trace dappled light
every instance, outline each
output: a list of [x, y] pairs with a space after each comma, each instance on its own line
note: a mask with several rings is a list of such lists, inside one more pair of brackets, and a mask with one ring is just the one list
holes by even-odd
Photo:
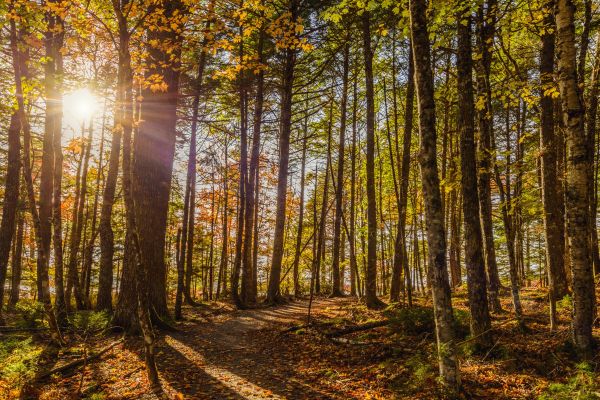
[[596, 399], [600, 393], [599, 340], [600, 249], [598, 235], [600, 52], [600, 0], [394, 0], [239, 0], [3, 0], [0, 9], [0, 399], [251, 399], [374, 399]]

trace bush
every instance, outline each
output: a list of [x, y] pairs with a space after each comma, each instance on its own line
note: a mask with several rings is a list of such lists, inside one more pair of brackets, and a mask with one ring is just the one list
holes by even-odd
[[596, 381], [596, 376], [590, 364], [584, 362], [577, 365], [577, 372], [569, 379], [567, 383], [554, 383], [550, 384], [543, 394], [538, 397], [538, 400], [568, 400], [572, 399], [587, 400], [591, 400], [600, 399], [598, 394], [600, 387]]
[[89, 332], [98, 331], [103, 329], [107, 327], [110, 321], [110, 317], [108, 313], [104, 311], [99, 312], [93, 311], [79, 311], [69, 317], [69, 321], [71, 325], [77, 329], [85, 332]]
[[564, 297], [556, 302], [556, 308], [558, 312], [566, 311], [570, 313], [572, 312], [573, 306], [572, 298], [568, 295], [565, 295]]
[[20, 328], [31, 329], [38, 328], [43, 326], [44, 316], [44, 311], [42, 303], [36, 301], [23, 299], [18, 302], [15, 307], [15, 311], [18, 317], [16, 322], [16, 326]]
[[20, 338], [4, 338], [0, 343], [0, 398], [18, 398], [22, 387], [27, 382], [34, 378], [36, 371], [37, 360], [42, 352], [42, 347], [32, 343], [32, 337], [24, 339]]
[[435, 326], [433, 311], [431, 308], [416, 306], [415, 307], [405, 308], [398, 308], [386, 311], [387, 316], [390, 320], [390, 328], [395, 332], [407, 335], [417, 335], [428, 332], [434, 332]]
[[[395, 332], [407, 335], [417, 335], [425, 333], [431, 333], [435, 332], [435, 323], [433, 309], [429, 307], [416, 306], [409, 308], [400, 308], [390, 309], [386, 311], [386, 315], [390, 320], [391, 329]], [[464, 338], [469, 332], [469, 320], [471, 315], [466, 311], [454, 309], [455, 330], [458, 338]]]

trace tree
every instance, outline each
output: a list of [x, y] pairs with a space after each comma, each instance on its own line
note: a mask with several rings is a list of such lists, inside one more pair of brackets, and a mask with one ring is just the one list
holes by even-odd
[[555, 34], [554, 19], [552, 13], [552, 2], [547, 2], [544, 7], [545, 16], [544, 21], [544, 33], [541, 37], [542, 41], [542, 49], [540, 53], [540, 76], [542, 91], [542, 95], [540, 99], [540, 145], [542, 152], [541, 162], [542, 176], [542, 196], [544, 207], [544, 224], [546, 245], [548, 253], [547, 261], [550, 290], [551, 322], [555, 324], [555, 302], [567, 294], [567, 284], [564, 266], [564, 218], [563, 214], [564, 206], [560, 194], [560, 181], [557, 175], [557, 148], [559, 144], [554, 129], [554, 108], [552, 96], [552, 91], [554, 83]]
[[365, 281], [365, 299], [366, 303], [369, 308], [377, 308], [385, 305], [377, 297], [376, 285], [377, 267], [377, 207], [375, 195], [375, 178], [374, 174], [375, 150], [375, 123], [373, 77], [373, 70], [372, 66], [373, 54], [371, 46], [370, 12], [365, 10], [361, 18], [362, 26], [364, 60], [366, 91], [366, 150], [367, 200], [367, 222], [368, 224], [367, 261]]
[[342, 295], [342, 281], [340, 275], [340, 264], [341, 228], [343, 208], [343, 200], [344, 160], [346, 124], [347, 101], [349, 66], [349, 50], [350, 46], [347, 42], [344, 47], [343, 60], [342, 85], [342, 96], [340, 108], [341, 117], [340, 118], [340, 129], [338, 149], [337, 174], [336, 182], [335, 205], [334, 237], [333, 240], [333, 257], [332, 272], [333, 276], [332, 283], [332, 296], [338, 296]]
[[[166, 287], [165, 244], [168, 208], [175, 148], [178, 92], [180, 71], [181, 33], [176, 27], [164, 30], [148, 29], [148, 58], [147, 63], [151, 66], [146, 73], [147, 83], [142, 90], [143, 104], [141, 111], [139, 127], [134, 139], [132, 159], [132, 194], [135, 206], [136, 220], [138, 224], [140, 252], [144, 260], [138, 260], [146, 268], [149, 276], [147, 290], [152, 311], [155, 317], [167, 316]], [[182, 25], [183, 5], [180, 1], [160, 1], [150, 9], [155, 20], [146, 21], [151, 27], [155, 24]], [[156, 77], [160, 78], [159, 83], [152, 82]], [[169, 52], [164, 51], [168, 46]]]
[[457, 25], [458, 46], [457, 53], [457, 86], [459, 112], [458, 117], [458, 127], [460, 131], [462, 203], [464, 219], [465, 259], [467, 274], [469, 298], [469, 306], [471, 314], [471, 333], [479, 345], [487, 347], [492, 345], [490, 332], [491, 324], [488, 310], [486, 280], [481, 227], [479, 216], [479, 200], [477, 188], [477, 178], [476, 157], [474, 133], [474, 121], [475, 111], [473, 95], [472, 72], [471, 23], [470, 11], [467, 7], [469, 3], [464, 2], [458, 12]]
[[586, 144], [584, 126], [584, 110], [581, 91], [578, 85], [577, 72], [574, 18], [575, 6], [571, 0], [557, 0], [555, 4], [555, 13], [557, 33], [558, 76], [564, 122], [566, 129], [566, 143], [567, 147], [566, 164], [566, 209], [567, 231], [569, 239], [569, 256], [573, 277], [573, 299], [574, 303], [573, 338], [576, 348], [582, 357], [587, 358], [591, 356], [593, 342], [591, 328], [594, 316], [595, 297], [590, 244], [588, 233], [589, 198], [587, 193], [589, 184], [588, 176], [589, 160], [586, 156]]
[[[292, 105], [294, 73], [296, 58], [297, 44], [293, 43], [284, 43], [284, 63], [281, 84], [281, 98], [279, 140], [279, 163], [277, 191], [277, 205], [274, 235], [273, 252], [271, 263], [271, 275], [270, 273], [266, 302], [275, 303], [280, 295], [279, 292], [284, 244], [288, 176], [290, 136], [292, 121]], [[292, 23], [297, 23], [299, 0], [289, 0], [289, 18]]]
[[415, 66], [415, 77], [418, 102], [419, 124], [421, 140], [421, 151], [420, 158], [422, 186], [427, 224], [427, 237], [429, 248], [429, 277], [431, 281], [438, 350], [440, 376], [444, 384], [451, 390], [457, 390], [460, 383], [458, 366], [455, 350], [454, 322], [446, 262], [446, 252], [445, 233], [436, 157], [436, 129], [434, 91], [429, 39], [426, 18], [426, 5], [424, 0], [410, 0], [410, 28]]

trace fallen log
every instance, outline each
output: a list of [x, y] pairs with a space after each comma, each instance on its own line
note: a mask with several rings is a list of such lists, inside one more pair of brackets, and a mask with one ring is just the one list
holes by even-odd
[[4, 326], [0, 326], [0, 333], [4, 333], [23, 332], [35, 332], [48, 331], [49, 329], [50, 328], [40, 327], [42, 328], [34, 327], [18, 327]]
[[326, 334], [327, 337], [332, 338], [338, 337], [358, 332], [360, 332], [386, 326], [391, 323], [389, 320], [384, 320], [380, 321], [376, 321], [360, 325], [353, 326], [343, 329], [327, 333]]
[[83, 357], [70, 362], [63, 365], [41, 373], [36, 376], [36, 380], [40, 380], [45, 378], [54, 374], [61, 373], [77, 367], [87, 362], [89, 363], [91, 361], [98, 358], [113, 348], [117, 345], [123, 342], [123, 337], [96, 352], [91, 354], [87, 357]]

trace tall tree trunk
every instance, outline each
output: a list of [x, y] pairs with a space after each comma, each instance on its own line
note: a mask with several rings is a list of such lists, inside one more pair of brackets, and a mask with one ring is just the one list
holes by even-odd
[[[102, 203], [100, 220], [99, 224], [100, 246], [101, 253], [100, 257], [99, 278], [96, 309], [111, 311], [112, 307], [113, 268], [114, 248], [114, 233], [112, 227], [112, 218], [118, 174], [121, 146], [122, 135], [124, 129], [120, 111], [115, 110], [115, 126], [113, 130], [111, 142], [111, 147], [105, 184], [102, 197]], [[121, 51], [119, 53], [119, 61], [117, 85], [117, 108], [122, 106], [124, 99], [126, 69], [129, 66], [124, 65], [125, 61]], [[120, 38], [120, 42], [125, 42], [129, 40], [124, 38]], [[129, 44], [122, 43], [121, 47]]]
[[293, 274], [294, 296], [298, 298], [301, 294], [301, 289], [299, 279], [299, 265], [302, 252], [302, 244], [304, 220], [304, 212], [305, 204], [304, 200], [305, 188], [305, 175], [306, 159], [308, 130], [308, 114], [305, 114], [304, 120], [304, 124], [301, 165], [300, 190], [300, 201], [297, 233], [296, 238], [295, 253], [293, 263]]
[[319, 294], [321, 293], [321, 280], [322, 260], [324, 259], [325, 249], [325, 239], [326, 221], [328, 212], [329, 198], [329, 184], [331, 161], [331, 144], [333, 113], [333, 97], [330, 102], [329, 117], [327, 132], [327, 145], [326, 152], [327, 156], [323, 186], [323, 191], [317, 241], [317, 255], [315, 267], [315, 272], [314, 293]]
[[365, 297], [366, 305], [370, 308], [377, 308], [383, 306], [383, 302], [377, 298], [376, 275], [377, 277], [377, 207], [375, 195], [375, 121], [373, 77], [373, 69], [372, 65], [373, 57], [373, 51], [371, 47], [371, 19], [369, 11], [365, 11], [362, 16], [362, 27], [364, 60], [366, 93], [366, 167], [367, 215], [368, 235], [367, 248], [367, 260], [365, 282]]
[[558, 74], [564, 123], [566, 127], [567, 159], [566, 191], [567, 229], [569, 240], [569, 256], [573, 278], [573, 298], [574, 302], [573, 337], [577, 350], [584, 359], [592, 356], [592, 329], [595, 299], [590, 243], [588, 233], [589, 202], [588, 189], [590, 185], [588, 171], [590, 167], [587, 155], [584, 125], [584, 110], [581, 91], [578, 85], [576, 65], [576, 51], [574, 18], [575, 6], [571, 0], [557, 0], [555, 11], [557, 31]]
[[[246, 296], [246, 292], [247, 286], [242, 285], [242, 293], [238, 292], [240, 278], [242, 259], [242, 254], [245, 231], [245, 214], [252, 211], [246, 209], [246, 205], [248, 172], [248, 152], [247, 147], [248, 115], [248, 101], [247, 78], [243, 67], [242, 67], [238, 78], [239, 92], [240, 126], [240, 156], [239, 165], [238, 204], [237, 227], [234, 260], [231, 283], [232, 298], [238, 309], [246, 308], [246, 304], [243, 300]], [[243, 66], [244, 55], [244, 41], [240, 40], [239, 64]], [[240, 36], [243, 36], [243, 26], [240, 24]], [[251, 277], [250, 271], [245, 271], [248, 280]]]
[[442, 382], [450, 391], [457, 391], [460, 384], [458, 364], [456, 360], [454, 322], [446, 262], [446, 245], [444, 223], [436, 156], [436, 127], [433, 76], [426, 16], [426, 4], [424, 0], [410, 0], [410, 12], [411, 34], [415, 67], [415, 78], [417, 92], [421, 141], [420, 160], [423, 194], [427, 224], [427, 237], [429, 248], [429, 275], [431, 282], [436, 329], [439, 369]]
[[467, 273], [469, 306], [471, 317], [470, 321], [471, 335], [476, 338], [476, 343], [484, 348], [492, 345], [490, 330], [491, 326], [487, 296], [485, 262], [484, 264], [482, 235], [479, 214], [479, 203], [477, 179], [476, 152], [474, 134], [474, 123], [475, 111], [473, 94], [472, 71], [471, 24], [470, 10], [460, 9], [457, 18], [457, 34], [458, 38], [457, 61], [458, 127], [460, 132], [462, 205], [464, 219], [465, 261]]
[[[296, 60], [296, 50], [288, 47], [285, 51], [285, 58], [283, 70], [280, 117], [279, 142], [279, 165], [277, 191], [277, 199], [273, 251], [267, 295], [267, 302], [271, 303], [276, 302], [278, 297], [280, 296], [279, 291], [284, 244], [288, 174], [290, 137], [292, 121], [292, 103], [293, 91], [294, 71]], [[289, 7], [291, 21], [295, 22], [298, 15], [299, 0], [290, 0]]]
[[[12, 56], [15, 81], [15, 95], [17, 103], [17, 113], [19, 117], [19, 123], [23, 136], [23, 142], [22, 163], [28, 204], [33, 223], [37, 253], [37, 278], [38, 300], [42, 302], [51, 331], [52, 340], [59, 345], [63, 343], [61, 334], [52, 305], [50, 293], [49, 278], [49, 232], [46, 232], [42, 226], [42, 221], [36, 200], [33, 180], [31, 158], [31, 130], [25, 110], [25, 104], [22, 78], [28, 76], [26, 55], [18, 50], [20, 41], [17, 35], [16, 23], [14, 19], [10, 19], [10, 44]], [[57, 17], [50, 12], [45, 15], [49, 26], [47, 33], [47, 50], [53, 50], [54, 40], [52, 30], [56, 23]], [[51, 176], [53, 155], [42, 154], [42, 168], [46, 167], [46, 177]], [[52, 151], [52, 126], [44, 134], [44, 142], [46, 151]], [[43, 200], [47, 202], [52, 188], [50, 184]], [[52, 77], [53, 68], [48, 67], [48, 78]], [[54, 86], [47, 82], [51, 90]], [[45, 218], [49, 218], [49, 213], [45, 213]], [[40, 192], [40, 203], [42, 203], [42, 197]], [[15, 5], [11, 1], [10, 8]], [[53, 114], [47, 110], [48, 116]], [[44, 222], [49, 224], [49, 219]], [[45, 208], [49, 204], [44, 204]], [[47, 238], [47, 243], [43, 242]]]
[[[508, 255], [511, 293], [514, 311], [519, 324], [523, 324], [522, 315], [523, 312], [520, 297], [520, 291], [515, 250], [515, 237], [513, 219], [511, 218], [512, 214], [510, 163], [510, 105], [506, 110], [506, 136], [507, 154], [505, 178], [505, 182], [503, 182], [498, 165], [493, 161], [494, 172], [496, 184], [498, 188], [500, 197], [500, 206], [506, 239], [506, 244]], [[492, 148], [495, 148], [495, 143], [492, 143]]]
[[[87, 180], [89, 161], [91, 154], [91, 146], [93, 135], [92, 125], [88, 125], [88, 136], [84, 144], [83, 151], [78, 169], [75, 200], [73, 210], [73, 222], [69, 247], [70, 249], [68, 267], [68, 274], [67, 287], [65, 297], [67, 308], [70, 307], [71, 290], [74, 290], [77, 309], [80, 310], [84, 308], [84, 304], [82, 292], [82, 282], [79, 275], [77, 265], [84, 224], [83, 225], [84, 209], [87, 193]], [[85, 130], [82, 123], [82, 138]]]
[[[158, 42], [159, 46], [148, 45], [148, 65], [154, 66], [147, 70], [147, 77], [156, 74], [162, 77], [166, 91], [153, 91], [149, 88], [144, 88], [141, 93], [143, 100], [138, 131], [134, 139], [132, 174], [132, 193], [142, 260], [137, 261], [146, 268], [148, 287], [141, 287], [148, 292], [150, 309], [154, 317], [168, 316], [166, 286], [165, 241], [176, 137], [177, 105], [180, 70], [181, 36], [176, 29], [148, 30], [148, 43]], [[178, 1], [167, 1], [161, 0], [155, 6], [173, 26], [177, 26], [184, 6]], [[163, 51], [162, 47], [167, 42], [171, 50], [169, 54]]]
[[477, 42], [481, 56], [477, 65], [477, 72], [476, 76], [478, 96], [484, 98], [483, 106], [478, 113], [479, 140], [477, 152], [479, 156], [478, 165], [478, 181], [481, 223], [482, 227], [485, 253], [485, 262], [489, 287], [488, 293], [491, 309], [495, 312], [501, 311], [501, 306], [498, 295], [500, 284], [495, 253], [491, 198], [492, 150], [491, 144], [493, 135], [492, 89], [490, 79], [493, 43], [495, 35], [497, 15], [497, 0], [486, 0], [485, 4], [481, 6], [478, 12], [477, 29], [478, 29]]
[[406, 246], [406, 219], [408, 192], [408, 186], [410, 174], [411, 147], [413, 122], [413, 110], [415, 83], [414, 82], [414, 65], [412, 51], [412, 45], [409, 46], [409, 59], [406, 94], [406, 104], [404, 120], [404, 130], [403, 145], [401, 163], [399, 162], [399, 210], [397, 231], [395, 247], [393, 270], [390, 298], [391, 301], [398, 301], [400, 290], [402, 285], [400, 281], [403, 269], [405, 277], [405, 289], [409, 306], [412, 306], [412, 284], [410, 276], [410, 271]]
[[343, 211], [344, 165], [344, 161], [347, 102], [349, 67], [349, 58], [350, 44], [346, 43], [344, 47], [342, 82], [342, 96], [340, 108], [340, 129], [338, 149], [338, 158], [335, 200], [336, 206], [334, 225], [333, 251], [332, 274], [332, 296], [340, 296], [343, 294], [340, 276], [340, 246], [342, 215]]
[[[222, 234], [222, 246], [221, 250], [219, 272], [218, 276], [219, 276], [216, 295], [219, 299], [220, 294], [225, 292], [226, 284], [226, 276], [228, 260], [228, 229], [229, 219], [228, 212], [229, 214], [228, 193], [228, 142], [226, 141], [224, 145], [224, 157], [225, 163], [223, 171], [223, 211]], [[223, 292], [221, 292], [221, 285], [223, 288]]]
[[560, 182], [557, 175], [557, 148], [560, 144], [557, 140], [554, 129], [554, 110], [552, 96], [545, 92], [553, 87], [554, 79], [555, 27], [552, 13], [553, 7], [553, 1], [548, 1], [544, 6], [544, 33], [541, 37], [542, 41], [542, 47], [540, 55], [540, 75], [542, 94], [540, 101], [540, 138], [541, 156], [543, 212], [546, 249], [548, 255], [547, 262], [550, 290], [551, 327], [555, 322], [555, 302], [563, 297], [567, 292], [567, 282], [564, 264], [564, 225], [563, 210], [559, 196], [560, 192], [558, 186]]
[[350, 266], [351, 296], [357, 296], [360, 292], [360, 275], [358, 269], [356, 250], [356, 235], [355, 231], [356, 219], [356, 157], [360, 156], [356, 152], [357, 144], [357, 108], [358, 104], [357, 87], [357, 83], [358, 79], [355, 72], [353, 87], [352, 125], [352, 135], [351, 154], [350, 159], [351, 163], [350, 202], [350, 224], [348, 236], [350, 255]]
[[[261, 67], [255, 77], [255, 91], [256, 89], [253, 119], [253, 135], [248, 176], [245, 193], [246, 207], [245, 224], [247, 232], [244, 238], [243, 254], [242, 258], [243, 264], [243, 275], [242, 288], [245, 295], [242, 300], [247, 304], [256, 303], [257, 289], [255, 282], [256, 278], [254, 270], [253, 259], [253, 242], [258, 241], [258, 236], [254, 234], [254, 229], [255, 221], [258, 217], [256, 214], [256, 205], [258, 201], [255, 195], [255, 186], [257, 186], [257, 175], [260, 153], [261, 134], [264, 96], [264, 72]], [[263, 56], [264, 32], [261, 30], [259, 34], [257, 49], [259, 63], [264, 63]]]
[[2, 307], [4, 303], [4, 290], [12, 241], [15, 236], [16, 218], [18, 210], [19, 194], [20, 168], [20, 125], [18, 113], [14, 112], [11, 116], [8, 132], [7, 173], [6, 171], [4, 190], [4, 202], [2, 212], [2, 219], [0, 223], [0, 323], [3, 323], [2, 311]]
[[598, 169], [596, 161], [596, 154], [597, 142], [596, 137], [597, 131], [596, 127], [597, 119], [600, 73], [600, 46], [597, 46], [594, 59], [594, 63], [590, 85], [590, 89], [586, 111], [587, 111], [587, 129], [586, 133], [587, 137], [587, 141], [588, 157], [592, 166], [596, 166], [596, 168], [590, 168], [590, 190], [590, 218], [589, 216], [591, 235], [592, 257], [594, 268], [594, 275], [600, 274], [600, 254], [598, 246], [598, 238], [596, 222], [597, 212], [597, 180], [596, 178]]
[[101, 177], [103, 169], [103, 159], [104, 147], [105, 129], [106, 109], [105, 111], [102, 120], [99, 155], [98, 165], [96, 174], [96, 178], [94, 198], [92, 209], [91, 235], [89, 241], [84, 246], [83, 256], [84, 288], [83, 287], [85, 305], [87, 309], [91, 309], [91, 300], [90, 296], [91, 284], [91, 278], [93, 259], [93, 255], [96, 238], [99, 232], [97, 228], [98, 210], [99, 196], [101, 188]]

